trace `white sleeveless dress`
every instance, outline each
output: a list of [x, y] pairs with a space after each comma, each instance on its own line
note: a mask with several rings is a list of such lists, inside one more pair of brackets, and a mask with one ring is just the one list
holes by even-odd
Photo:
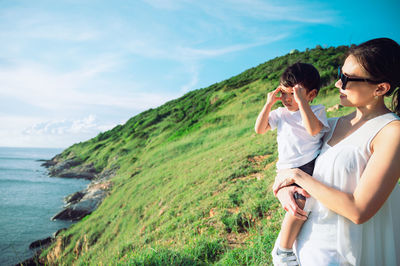
[[[346, 218], [330, 210], [314, 199], [307, 199], [306, 207], [311, 211], [308, 220], [304, 223], [295, 245], [295, 250], [302, 266], [345, 265], [358, 265], [363, 266], [374, 265], [385, 266], [400, 265], [400, 189], [398, 183], [387, 200], [377, 213], [364, 224], [356, 225]], [[339, 118], [334, 118], [329, 120], [331, 130], [325, 136], [320, 154], [316, 162], [313, 176], [329, 186], [350, 193], [354, 191], [371, 155], [370, 142], [383, 127], [389, 123], [400, 118], [391, 112], [375, 118], [368, 121], [357, 130], [331, 148], [327, 143], [331, 137]]]

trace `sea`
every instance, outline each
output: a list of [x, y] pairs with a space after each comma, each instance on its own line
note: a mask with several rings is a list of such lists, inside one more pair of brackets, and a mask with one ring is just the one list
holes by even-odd
[[44, 160], [50, 159], [62, 151], [62, 149], [36, 148], [18, 148], [0, 147], [0, 266], [14, 265], [27, 259], [33, 256], [34, 251], [29, 249], [29, 244], [37, 240], [44, 239], [50, 236], [59, 229], [68, 227], [73, 223], [68, 221], [52, 221], [51, 219], [55, 214], [63, 209], [64, 203], [64, 197], [87, 187], [89, 180], [68, 178], [50, 177], [46, 168], [41, 166]]

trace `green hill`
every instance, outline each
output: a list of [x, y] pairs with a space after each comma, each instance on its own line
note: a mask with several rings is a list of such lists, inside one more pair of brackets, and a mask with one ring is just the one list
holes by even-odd
[[[49, 264], [76, 265], [88, 264], [95, 265], [125, 264], [156, 265], [194, 265], [215, 264], [224, 265], [247, 264], [270, 264], [270, 252], [278, 232], [283, 213], [270, 188], [274, 177], [277, 155], [274, 131], [261, 136], [254, 133], [254, 123], [266, 99], [266, 94], [278, 85], [280, 75], [287, 66], [298, 61], [314, 64], [320, 71], [323, 87], [314, 104], [322, 103], [329, 107], [338, 103], [339, 99], [334, 84], [338, 66], [342, 63], [348, 47], [317, 48], [278, 57], [224, 81], [188, 93], [155, 109], [151, 109], [131, 118], [128, 122], [85, 142], [73, 145], [64, 151], [59, 158], [78, 158], [82, 165], [93, 164], [98, 172], [117, 169], [109, 194], [97, 210], [61, 234], [53, 245], [41, 254]], [[336, 116], [350, 111], [346, 107], [336, 111], [328, 112], [328, 116]]]

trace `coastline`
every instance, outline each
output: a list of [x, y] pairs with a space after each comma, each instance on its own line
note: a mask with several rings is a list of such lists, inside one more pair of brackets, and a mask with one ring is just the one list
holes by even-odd
[[[107, 195], [111, 187], [111, 183], [110, 179], [114, 177], [118, 168], [108, 169], [98, 172], [91, 163], [86, 164], [75, 158], [63, 160], [59, 154], [48, 160], [36, 160], [42, 162], [41, 166], [47, 168], [49, 177], [57, 177], [83, 179], [90, 180], [90, 182], [85, 189], [73, 193], [65, 197], [64, 200], [65, 204], [62, 210], [54, 215], [50, 220], [62, 220], [76, 222], [95, 211]], [[29, 249], [34, 251], [34, 256], [16, 264], [17, 265], [45, 265], [45, 261], [40, 258], [41, 252], [57, 240], [57, 237], [68, 228], [63, 228], [46, 238], [37, 240], [29, 244]]]

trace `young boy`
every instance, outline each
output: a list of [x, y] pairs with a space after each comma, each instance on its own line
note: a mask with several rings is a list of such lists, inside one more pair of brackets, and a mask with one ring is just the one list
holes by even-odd
[[[328, 126], [324, 105], [309, 106], [309, 102], [313, 100], [318, 94], [320, 86], [320, 76], [318, 70], [310, 64], [300, 63], [295, 63], [287, 68], [282, 75], [280, 79], [280, 86], [276, 89], [268, 94], [267, 101], [257, 119], [255, 126], [256, 133], [263, 134], [269, 130], [277, 128], [277, 138], [279, 159], [276, 165], [277, 171], [290, 168], [299, 168], [312, 176], [316, 157], [319, 155], [321, 144], [321, 139]], [[279, 245], [273, 249], [272, 257], [274, 265], [298, 265], [297, 259], [292, 249], [293, 244], [304, 222], [288, 213], [287, 212], [281, 227]], [[302, 210], [304, 207], [306, 198], [302, 195], [296, 193], [295, 198], [298, 205]], [[284, 107], [280, 107], [271, 111], [272, 106], [279, 100], [283, 103]], [[280, 91], [282, 97], [277, 97]]]

